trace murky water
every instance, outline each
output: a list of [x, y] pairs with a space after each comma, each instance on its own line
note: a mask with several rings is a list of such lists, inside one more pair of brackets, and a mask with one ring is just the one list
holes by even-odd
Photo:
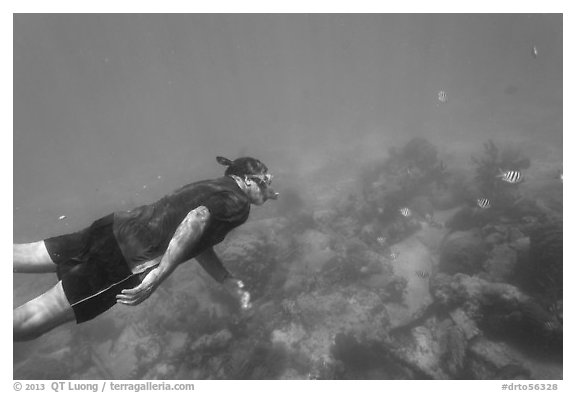
[[[192, 261], [184, 265], [146, 302], [135, 308], [117, 306], [92, 322], [62, 326], [34, 341], [14, 344], [14, 379], [271, 379], [562, 378], [561, 346], [562, 328], [558, 314], [537, 307], [521, 296], [537, 297], [539, 284], [510, 273], [535, 269], [523, 240], [537, 238], [557, 251], [553, 231], [530, 232], [527, 223], [547, 225], [562, 219], [562, 86], [562, 15], [240, 15], [16, 15], [14, 19], [14, 243], [30, 242], [80, 229], [108, 213], [149, 203], [188, 182], [223, 175], [214, 157], [256, 156], [269, 167], [282, 198], [252, 209], [250, 221], [216, 248], [228, 268], [245, 281], [255, 303], [249, 314], [239, 310], [228, 295]], [[482, 189], [478, 166], [470, 158], [487, 157], [486, 142], [493, 140], [499, 153], [488, 165], [512, 161], [514, 154], [530, 161], [524, 170], [525, 182], [504, 190], [499, 182], [488, 214], [474, 204]], [[451, 280], [461, 288], [483, 288], [489, 293], [514, 292], [526, 307], [517, 310], [492, 299], [502, 312], [489, 320], [462, 308], [478, 302], [463, 289], [458, 301], [443, 301], [443, 283]], [[442, 258], [446, 236], [479, 236], [485, 249], [477, 265], [452, 267]], [[56, 283], [56, 276], [14, 274], [14, 308], [39, 295]], [[494, 347], [502, 338], [493, 332], [520, 326], [532, 332], [518, 342], [504, 336], [505, 347]], [[414, 212], [406, 223], [393, 214], [405, 204]], [[415, 137], [430, 143], [414, 153], [405, 149]], [[492, 366], [477, 375], [470, 372], [481, 360]], [[535, 337], [545, 345], [541, 352], [526, 344]], [[491, 358], [495, 352], [505, 353], [506, 360]]]

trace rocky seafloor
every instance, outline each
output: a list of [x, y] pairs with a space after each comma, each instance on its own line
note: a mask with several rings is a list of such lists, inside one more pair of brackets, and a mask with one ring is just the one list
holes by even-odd
[[[216, 249], [230, 271], [244, 281], [254, 304], [249, 311], [241, 311], [232, 298], [193, 261], [183, 266], [146, 302], [135, 308], [117, 306], [96, 320], [78, 326], [68, 325], [57, 329], [34, 343], [20, 346], [14, 360], [14, 379], [475, 379], [562, 379], [562, 217], [561, 184], [545, 183], [556, 192], [515, 189], [496, 190], [502, 204], [483, 211], [469, 201], [479, 180], [461, 180], [442, 165], [433, 146], [419, 139], [355, 176], [343, 172], [340, 177], [332, 175], [330, 185], [310, 179], [305, 192], [285, 189], [276, 209], [267, 211], [233, 232]], [[403, 205], [411, 207], [410, 217], [395, 214]]]

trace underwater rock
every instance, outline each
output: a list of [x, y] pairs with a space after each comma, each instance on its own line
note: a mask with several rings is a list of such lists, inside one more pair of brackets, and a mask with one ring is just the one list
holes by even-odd
[[337, 216], [337, 212], [335, 210], [329, 209], [325, 209], [323, 210], [318, 210], [313, 212], [313, 218], [316, 223], [321, 226], [329, 226], [332, 222], [336, 220]]
[[308, 293], [303, 293], [292, 299], [284, 299], [282, 303], [287, 324], [277, 326], [271, 334], [272, 342], [277, 346], [284, 348], [292, 353], [292, 357], [302, 359], [306, 364], [315, 365], [313, 374], [320, 378], [324, 378], [334, 372], [334, 359], [331, 350], [335, 344], [335, 337], [340, 333], [348, 335], [361, 343], [369, 340], [373, 342], [384, 342], [387, 338], [387, 332], [389, 328], [389, 318], [387, 312], [377, 291], [353, 287], [325, 289]]
[[499, 282], [507, 282], [512, 278], [517, 262], [517, 252], [512, 248], [505, 244], [501, 244], [496, 246], [492, 249], [488, 258], [484, 263], [484, 267], [485, 273], [482, 273], [483, 277], [484, 278], [490, 281]]
[[[271, 343], [278, 345], [282, 345], [289, 349], [295, 349], [298, 343], [306, 337], [306, 333], [302, 326], [294, 323], [290, 323], [290, 324], [279, 329], [274, 330], [271, 335]], [[293, 304], [292, 307], [296, 307]]]
[[229, 330], [224, 329], [212, 334], [203, 335], [192, 343], [189, 348], [189, 351], [194, 352], [217, 352], [222, 350], [226, 348], [229, 344], [232, 339], [232, 335]]
[[517, 242], [525, 241], [526, 235], [514, 224], [503, 224], [488, 224], [482, 227], [481, 232], [485, 242], [490, 248], [505, 243], [514, 244]]
[[518, 255], [522, 255], [523, 256], [528, 254], [530, 247], [530, 238], [527, 236], [520, 238], [510, 244], [510, 247], [517, 251]]
[[[309, 286], [319, 284], [321, 279], [325, 281], [327, 278], [322, 272], [337, 261], [341, 261], [342, 257], [338, 252], [332, 249], [332, 245], [338, 242], [336, 239], [318, 230], [310, 229], [299, 234], [293, 235], [295, 243], [294, 248], [298, 250], [298, 258], [293, 259], [286, 267], [288, 271], [286, 280], [283, 284], [284, 289], [288, 291], [307, 290]], [[343, 260], [340, 264], [345, 264]]]
[[450, 234], [446, 237], [440, 249], [440, 254], [439, 267], [440, 271], [449, 274], [461, 273], [470, 274], [474, 274], [480, 271], [482, 267], [482, 263], [486, 255], [486, 247], [481, 237], [476, 232], [470, 231], [458, 231]]
[[481, 317], [480, 308], [484, 304], [496, 301], [504, 304], [508, 304], [512, 308], [530, 299], [527, 295], [522, 292], [516, 287], [512, 285], [504, 283], [495, 283], [489, 282], [478, 277], [473, 277], [459, 273], [452, 276], [442, 274], [438, 274], [432, 282], [431, 288], [431, 292], [437, 305], [447, 309], [452, 309], [460, 307], [464, 310], [468, 316], [475, 320]]
[[499, 232], [492, 232], [484, 238], [485, 243], [490, 247], [493, 247], [497, 245], [500, 245], [506, 241], [506, 235], [503, 234]]
[[466, 231], [470, 230], [474, 228], [480, 228], [486, 224], [491, 221], [491, 213], [483, 211], [479, 211], [476, 209], [466, 206], [459, 210], [446, 222], [445, 226], [450, 229], [454, 231]]
[[261, 256], [262, 250], [265, 245], [265, 239], [257, 233], [251, 233], [242, 231], [242, 232], [237, 234], [228, 241], [225, 248], [222, 252], [223, 259], [234, 260], [256, 259]]
[[563, 229], [561, 220], [557, 220], [534, 227], [530, 233], [530, 280], [532, 285], [536, 292], [548, 298], [553, 302], [563, 298]]
[[267, 237], [258, 232], [249, 232], [243, 231], [236, 234], [226, 243], [221, 252], [221, 258], [226, 262], [230, 261], [227, 265], [230, 271], [234, 276], [239, 277], [243, 280], [252, 295], [253, 300], [262, 296], [269, 281], [276, 267], [275, 263], [275, 256], [278, 250], [276, 249], [274, 244], [269, 241]]
[[458, 326], [450, 325], [443, 329], [439, 339], [441, 350], [440, 363], [443, 370], [453, 379], [458, 379], [461, 375], [465, 363], [468, 340], [462, 329]]
[[338, 333], [334, 339], [334, 344], [331, 349], [331, 356], [335, 361], [326, 364], [324, 368], [331, 371], [330, 379], [361, 379], [365, 380], [374, 379], [384, 380], [385, 379], [403, 379], [428, 378], [430, 377], [420, 370], [417, 365], [410, 364], [408, 360], [404, 358], [402, 354], [386, 343], [360, 339], [352, 335], [343, 333]]
[[354, 216], [347, 215], [338, 216], [336, 220], [331, 223], [331, 229], [337, 233], [343, 236], [347, 237], [352, 238], [356, 236], [360, 233], [362, 227], [358, 218]]
[[408, 283], [406, 278], [397, 276], [395, 276], [385, 285], [384, 299], [386, 302], [399, 303], [399, 304], [403, 302], [407, 291], [407, 287]]
[[487, 336], [519, 345], [526, 351], [530, 351], [540, 356], [561, 356], [563, 336], [562, 320], [560, 316], [549, 311], [539, 303], [539, 299], [527, 298], [515, 303], [505, 302], [500, 299], [488, 299], [481, 309], [483, 316], [480, 325]]
[[141, 379], [146, 380], [165, 380], [174, 379], [174, 376], [178, 370], [176, 366], [171, 364], [165, 363], [155, 364], [149, 371], [147, 371]]
[[464, 337], [466, 340], [470, 340], [476, 337], [481, 333], [477, 326], [476, 322], [468, 316], [466, 312], [463, 309], [459, 308], [458, 309], [451, 311], [449, 315], [455, 326]]
[[287, 368], [278, 378], [278, 380], [302, 380], [307, 379], [306, 376], [301, 373], [295, 369], [293, 368]]
[[514, 243], [521, 239], [526, 238], [526, 235], [519, 229], [514, 226], [509, 227], [508, 236], [508, 240], [510, 243]]
[[432, 309], [427, 318], [419, 321], [419, 325], [413, 327], [408, 330], [402, 329], [394, 332], [391, 341], [395, 346], [395, 352], [400, 358], [402, 363], [409, 366], [411, 370], [416, 372], [417, 377], [424, 379], [460, 379], [462, 375], [466, 358], [468, 342], [470, 338], [465, 332], [457, 312], [454, 318], [439, 317]]
[[501, 379], [529, 379], [531, 374], [529, 370], [523, 366], [520, 360], [515, 357], [513, 353], [506, 344], [493, 342], [483, 338], [479, 338], [472, 343], [469, 347], [468, 354], [466, 361], [466, 374], [467, 378], [480, 380]]
[[489, 224], [482, 227], [481, 231], [483, 238], [484, 236], [484, 241], [488, 247], [493, 247], [497, 245], [502, 244], [508, 240], [508, 228], [503, 225], [499, 225]]
[[479, 329], [486, 334], [499, 339], [520, 344], [526, 348], [532, 347], [542, 353], [554, 355], [562, 345], [562, 322], [561, 317], [545, 309], [538, 300], [527, 295], [514, 286], [504, 283], [489, 282], [478, 277], [471, 277], [461, 274], [457, 274], [451, 277], [446, 275], [438, 275], [431, 289], [437, 305], [450, 310], [450, 316], [457, 326], [462, 329], [469, 340], [479, 333]]
[[401, 351], [403, 355], [410, 363], [415, 365], [424, 372], [435, 379], [448, 379], [449, 377], [442, 370], [439, 363], [441, 350], [437, 340], [435, 339], [433, 330], [426, 326], [418, 326], [411, 330], [411, 340], [403, 345]]

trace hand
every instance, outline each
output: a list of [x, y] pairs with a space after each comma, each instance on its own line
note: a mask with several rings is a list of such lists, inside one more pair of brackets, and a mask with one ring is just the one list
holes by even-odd
[[160, 280], [158, 280], [158, 276], [157, 267], [148, 273], [140, 284], [134, 288], [121, 290], [123, 291], [116, 296], [117, 302], [122, 304], [134, 306], [139, 304], [148, 298], [156, 289], [160, 283]]
[[239, 301], [240, 305], [243, 310], [249, 310], [252, 306], [250, 302], [250, 292], [243, 290], [244, 285], [242, 281], [234, 278], [228, 278], [222, 283], [228, 291], [230, 293]]

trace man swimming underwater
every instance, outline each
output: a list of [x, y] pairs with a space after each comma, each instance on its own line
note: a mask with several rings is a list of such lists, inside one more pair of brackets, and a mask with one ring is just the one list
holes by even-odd
[[74, 320], [79, 323], [92, 319], [117, 304], [136, 305], [146, 300], [167, 277], [182, 263], [193, 258], [217, 281], [223, 284], [245, 309], [250, 307], [250, 295], [243, 287], [242, 281], [231, 276], [213, 250], [213, 246], [221, 242], [229, 231], [245, 222], [248, 217], [251, 204], [261, 205], [268, 199], [276, 199], [278, 195], [270, 186], [272, 177], [263, 162], [250, 157], [242, 157], [233, 161], [217, 156], [217, 162], [227, 167], [223, 177], [188, 184], [152, 204], [138, 207], [132, 210], [116, 212], [93, 222], [90, 227], [77, 232], [27, 244], [14, 244], [13, 249], [13, 270], [19, 273], [33, 273], [56, 272], [60, 281], [45, 293], [15, 309], [13, 313], [13, 336], [15, 341], [32, 340], [64, 323]]

